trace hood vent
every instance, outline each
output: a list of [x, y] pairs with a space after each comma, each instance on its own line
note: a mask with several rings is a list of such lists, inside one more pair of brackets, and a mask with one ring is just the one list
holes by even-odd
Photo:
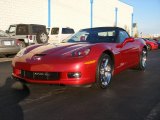
[[41, 58], [47, 54], [36, 54], [31, 58], [36, 61], [41, 61], [39, 60], [43, 59]]

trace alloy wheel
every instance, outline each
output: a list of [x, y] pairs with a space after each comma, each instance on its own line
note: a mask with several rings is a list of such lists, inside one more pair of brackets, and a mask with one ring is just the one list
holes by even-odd
[[144, 50], [142, 52], [142, 65], [145, 69], [146, 66], [147, 56], [147, 52], [148, 51]]
[[111, 64], [109, 63], [109, 59], [107, 58], [103, 58], [100, 68], [100, 79], [103, 86], [107, 86], [110, 82], [111, 81], [112, 73]]

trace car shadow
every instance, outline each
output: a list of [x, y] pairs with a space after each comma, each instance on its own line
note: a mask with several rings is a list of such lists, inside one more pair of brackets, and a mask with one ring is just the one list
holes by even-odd
[[6, 81], [5, 85], [1, 87], [0, 88], [0, 120], [23, 120], [24, 118], [23, 110], [19, 104], [19, 102], [23, 100], [28, 96], [29, 96], [30, 92], [28, 88], [26, 87], [22, 90], [15, 90], [11, 88], [12, 84], [16, 81], [14, 81], [10, 78], [7, 78]]

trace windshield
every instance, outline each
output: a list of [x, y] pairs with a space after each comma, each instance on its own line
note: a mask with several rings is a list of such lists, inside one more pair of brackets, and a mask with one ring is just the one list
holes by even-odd
[[1, 29], [0, 31], [0, 37], [8, 37], [9, 35], [3, 31]]
[[85, 29], [78, 32], [65, 40], [62, 42], [84, 42], [97, 43], [104, 42], [111, 43], [115, 43], [116, 41], [116, 31], [115, 29], [99, 28], [97, 29]]

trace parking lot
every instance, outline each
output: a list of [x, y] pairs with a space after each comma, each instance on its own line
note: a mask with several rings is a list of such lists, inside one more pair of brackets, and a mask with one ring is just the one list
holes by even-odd
[[11, 85], [15, 82], [9, 77], [11, 77], [12, 68], [11, 67], [11, 58], [0, 58], [0, 120], [32, 120], [36, 119], [41, 120], [87, 120], [125, 120], [156, 120], [160, 119], [160, 97], [159, 93], [160, 89], [160, 79], [159, 75], [160, 67], [160, 50], [150, 51], [148, 57], [147, 68], [145, 72], [141, 72], [136, 70], [129, 70], [125, 71], [114, 77], [111, 87], [106, 90], [102, 90], [93, 88], [79, 87], [64, 86], [46, 85], [41, 85], [33, 84], [28, 86], [23, 90], [18, 91], [11, 89]]

